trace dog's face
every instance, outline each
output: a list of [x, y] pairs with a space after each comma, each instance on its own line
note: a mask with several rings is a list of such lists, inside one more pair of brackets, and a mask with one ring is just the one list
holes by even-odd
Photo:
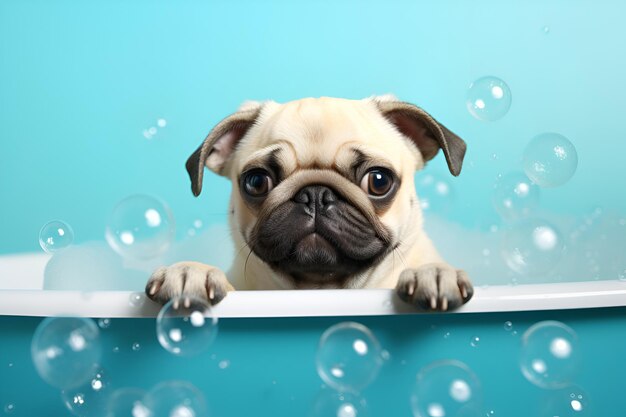
[[240, 110], [217, 125], [187, 163], [194, 194], [199, 196], [204, 166], [231, 179], [233, 186], [231, 198], [231, 214], [234, 226], [250, 249], [282, 279], [291, 281], [294, 286], [332, 285], [338, 287], [352, 286], [350, 281], [359, 279], [362, 273], [374, 267], [421, 227], [421, 216], [413, 181], [414, 172], [443, 148], [450, 170], [455, 176], [459, 173], [465, 149], [465, 143], [417, 107], [388, 97], [355, 101], [329, 98], [305, 99], [283, 104], [273, 102], [244, 104]]

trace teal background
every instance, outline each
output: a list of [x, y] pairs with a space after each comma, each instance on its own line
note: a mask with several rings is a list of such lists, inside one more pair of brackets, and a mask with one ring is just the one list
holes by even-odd
[[[448, 177], [457, 197], [446, 218], [468, 230], [484, 230], [500, 222], [491, 205], [492, 186], [497, 175], [521, 169], [521, 154], [527, 142], [538, 133], [556, 131], [571, 139], [579, 153], [579, 167], [573, 178], [562, 187], [542, 191], [541, 209], [555, 217], [582, 218], [597, 207], [622, 215], [626, 212], [624, 151], [626, 94], [625, 3], [617, 1], [393, 1], [133, 1], [1, 0], [0, 11], [0, 254], [39, 251], [38, 231], [48, 220], [60, 218], [72, 225], [78, 243], [102, 239], [107, 216], [119, 199], [140, 192], [162, 197], [174, 211], [180, 240], [196, 218], [207, 224], [224, 224], [230, 185], [226, 180], [207, 174], [202, 197], [193, 198], [183, 163], [213, 126], [246, 99], [286, 101], [309, 96], [365, 97], [389, 92], [422, 106], [467, 141], [469, 148], [461, 177], [449, 177], [440, 155], [426, 170]], [[626, 348], [624, 308], [581, 311], [357, 318], [375, 332], [393, 356], [376, 383], [364, 393], [374, 416], [410, 416], [408, 393], [417, 370], [441, 357], [465, 360], [484, 384], [486, 409], [507, 417], [541, 416], [542, 399], [548, 395], [524, 380], [517, 366], [519, 335], [534, 322], [545, 319], [560, 319], [578, 331], [584, 360], [578, 382], [588, 393], [597, 416], [623, 417], [626, 407], [622, 386]], [[169, 377], [190, 380], [203, 390], [216, 416], [264, 415], [283, 416], [305, 415], [321, 386], [314, 367], [314, 351], [322, 331], [340, 318], [222, 320], [215, 348], [198, 358], [181, 360], [163, 351], [155, 340], [153, 319], [117, 319], [102, 334], [107, 350], [104, 363], [118, 386], [148, 387]], [[0, 405], [15, 404], [14, 416], [67, 416], [57, 392], [35, 376], [28, 347], [39, 318], [0, 317]], [[465, 109], [465, 96], [469, 83], [488, 74], [505, 79], [513, 94], [513, 105], [505, 117], [493, 123], [474, 120]], [[141, 132], [165, 118], [168, 124], [148, 141]], [[516, 338], [502, 329], [503, 321], [512, 320], [519, 333]], [[216, 364], [223, 359], [231, 360], [229, 368], [221, 371]], [[478, 334], [481, 345], [472, 349], [468, 340]], [[143, 346], [137, 353], [130, 348], [135, 341]], [[622, 252], [617, 268], [624, 268]]]
[[[626, 403], [623, 393], [624, 356], [626, 345], [623, 330], [626, 325], [626, 308], [487, 314], [447, 314], [345, 318], [363, 323], [371, 329], [391, 355], [377, 379], [362, 393], [369, 405], [370, 417], [411, 416], [409, 397], [417, 371], [436, 360], [455, 359], [463, 361], [475, 372], [482, 384], [485, 412], [493, 411], [492, 417], [554, 417], [546, 413], [545, 407], [556, 392], [538, 389], [523, 377], [518, 365], [521, 334], [536, 321], [553, 319], [563, 321], [577, 332], [582, 363], [574, 383], [583, 388], [591, 408], [565, 417], [623, 417]], [[315, 370], [315, 351], [322, 331], [344, 318], [283, 318], [279, 319], [222, 319], [217, 340], [207, 351], [196, 357], [176, 357], [163, 349], [156, 340], [154, 319], [112, 319], [109, 328], [100, 331], [104, 352], [102, 364], [115, 387], [136, 387], [148, 389], [160, 381], [176, 379], [190, 381], [202, 391], [209, 405], [212, 417], [250, 416], [307, 416], [321, 390], [322, 383]], [[41, 319], [21, 317], [0, 317], [0, 332], [9, 335], [0, 346], [0, 395], [2, 402], [15, 404], [12, 416], [68, 416], [57, 390], [47, 385], [38, 377], [31, 362], [29, 348], [33, 331]], [[505, 320], [511, 320], [517, 336], [503, 329]], [[472, 336], [480, 336], [478, 347], [469, 346]], [[219, 369], [218, 364], [222, 359], [230, 362], [226, 369]], [[139, 352], [131, 349], [133, 342], [141, 345]], [[117, 354], [111, 350], [116, 346], [120, 348]]]
[[[138, 192], [159, 196], [171, 206], [177, 220], [179, 239], [198, 217], [206, 224], [223, 223], [230, 186], [224, 179], [207, 174], [204, 194], [197, 200], [192, 196], [183, 163], [213, 125], [247, 99], [272, 99], [282, 102], [309, 96], [367, 97], [373, 94], [394, 93], [402, 99], [420, 104], [470, 144], [463, 173], [457, 180], [448, 175], [441, 155], [427, 169], [448, 176], [456, 192], [455, 208], [446, 218], [472, 229], [499, 222], [489, 200], [496, 175], [520, 168], [521, 150], [534, 135], [552, 130], [569, 137], [579, 152], [579, 167], [574, 177], [564, 186], [543, 192], [541, 207], [557, 215], [580, 216], [597, 206], [626, 213], [622, 179], [626, 176], [623, 111], [626, 106], [626, 54], [622, 53], [625, 30], [622, 22], [626, 6], [620, 1], [558, 1], [536, 2], [487, 1], [246, 1], [56, 1], [6, 0], [0, 2], [0, 196], [0, 253], [39, 251], [37, 239], [41, 225], [58, 217], [73, 225], [77, 243], [103, 239], [106, 217], [119, 199]], [[469, 83], [488, 74], [504, 79], [512, 89], [513, 103], [506, 117], [492, 123], [474, 120], [465, 109], [465, 96]], [[161, 117], [168, 123], [149, 141], [141, 134]]]

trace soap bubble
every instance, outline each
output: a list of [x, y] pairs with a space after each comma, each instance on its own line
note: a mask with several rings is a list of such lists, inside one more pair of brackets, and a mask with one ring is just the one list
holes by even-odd
[[538, 204], [540, 191], [538, 186], [533, 183], [522, 172], [513, 172], [500, 177], [496, 182], [494, 189], [493, 200], [494, 207], [504, 220], [510, 221], [517, 220], [527, 217]]
[[468, 110], [472, 116], [479, 120], [486, 121], [494, 121], [503, 117], [508, 111], [511, 105], [512, 97], [511, 92], [507, 84], [502, 80], [496, 77], [488, 76], [479, 79], [470, 84], [466, 99], [466, 105]]
[[155, 386], [144, 398], [144, 404], [149, 417], [206, 417], [208, 414], [206, 402], [201, 392], [194, 386], [190, 383], [183, 381], [166, 381]]
[[580, 359], [578, 349], [576, 333], [569, 327], [557, 321], [543, 321], [532, 326], [523, 334], [520, 364], [522, 372], [531, 383], [543, 388], [560, 388], [569, 384], [576, 373]]
[[107, 241], [112, 248], [123, 257], [137, 259], [148, 259], [157, 257], [167, 251], [173, 241], [175, 228], [173, 216], [167, 206], [159, 200], [153, 197], [145, 195], [135, 195], [122, 200], [114, 209], [107, 225], [105, 235]]
[[365, 417], [369, 415], [368, 407], [365, 399], [354, 393], [343, 392], [339, 392], [328, 390], [320, 392], [310, 412], [309, 417]]
[[134, 292], [129, 295], [129, 305], [132, 307], [138, 308], [143, 306], [146, 300], [145, 293], [141, 292]]
[[588, 395], [579, 386], [567, 386], [569, 387], [552, 392], [549, 399], [546, 401], [542, 411], [542, 416], [551, 417], [555, 416], [562, 417], [584, 417], [593, 415]]
[[190, 356], [195, 355], [205, 350], [216, 339], [218, 328], [218, 319], [213, 313], [208, 303], [202, 299], [190, 297], [178, 297], [171, 300], [162, 307], [157, 317], [156, 326], [158, 341], [166, 350], [177, 355]]
[[322, 335], [317, 349], [316, 362], [317, 372], [325, 383], [337, 390], [358, 392], [372, 382], [377, 376], [383, 362], [381, 345], [369, 329], [361, 324], [353, 322], [343, 322], [330, 327]]
[[39, 241], [40, 245], [45, 252], [52, 253], [65, 248], [72, 244], [74, 237], [74, 233], [70, 225], [60, 220], [55, 220], [47, 223], [41, 228], [39, 235]]
[[449, 211], [453, 204], [455, 195], [451, 183], [446, 179], [434, 174], [422, 174], [416, 175], [416, 189], [420, 205], [423, 210], [427, 212], [440, 213]]
[[143, 399], [146, 394], [144, 390], [136, 388], [121, 388], [113, 392], [109, 399], [107, 406], [107, 412], [106, 417], [149, 417], [149, 412], [143, 403]]
[[102, 349], [100, 344], [98, 327], [92, 319], [61, 317], [51, 317], [42, 320], [35, 331], [31, 345], [31, 353], [34, 365], [41, 378], [52, 386], [63, 389], [67, 389], [78, 386], [89, 380], [101, 358]]
[[107, 414], [107, 406], [112, 390], [111, 384], [107, 374], [103, 369], [98, 369], [87, 382], [75, 388], [63, 390], [61, 393], [65, 406], [76, 416], [81, 417], [105, 417]]
[[546, 222], [539, 220], [530, 220], [518, 224], [506, 231], [505, 230], [501, 253], [508, 267], [519, 274], [527, 276], [538, 276], [547, 273], [555, 267], [561, 258], [564, 246], [563, 240], [559, 231], [553, 226]]
[[535, 183], [543, 187], [556, 187], [561, 185], [568, 181], [574, 174], [578, 163], [578, 157], [577, 152], [573, 144], [565, 137], [556, 133], [544, 133], [535, 137], [529, 142], [524, 151], [523, 158], [523, 164], [526, 175]]
[[474, 336], [470, 338], [470, 345], [473, 347], [478, 347], [480, 344], [480, 337], [478, 336]]
[[480, 383], [474, 373], [463, 363], [456, 361], [440, 361], [427, 366], [418, 373], [416, 384], [413, 389], [411, 397], [412, 410], [415, 417], [475, 417], [482, 416], [482, 397]]

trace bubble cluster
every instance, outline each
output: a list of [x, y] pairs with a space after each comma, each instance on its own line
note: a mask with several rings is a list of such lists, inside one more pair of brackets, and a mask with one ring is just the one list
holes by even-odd
[[491, 76], [487, 76], [479, 79], [470, 84], [466, 98], [466, 105], [469, 112], [472, 116], [479, 120], [486, 121], [494, 121], [500, 119], [509, 111], [512, 100], [512, 94], [507, 84], [499, 78]]
[[567, 182], [575, 173], [578, 163], [578, 157], [576, 149], [572, 143], [565, 137], [557, 133], [544, 133], [533, 138], [526, 147], [523, 154], [523, 164], [526, 175], [535, 183], [543, 187], [557, 187]]
[[560, 233], [554, 226], [542, 220], [534, 219], [519, 223], [504, 232], [501, 253], [504, 260], [509, 268], [521, 275], [528, 276], [538, 276], [549, 272], [557, 265], [561, 258], [564, 247], [564, 243]]
[[67, 389], [81, 385], [92, 377], [95, 369], [101, 358], [102, 350], [99, 338], [99, 329], [92, 319], [60, 317], [51, 317], [42, 320], [35, 331], [31, 345], [31, 356], [36, 369], [41, 378], [49, 384], [58, 388]]
[[573, 385], [562, 389], [551, 392], [543, 408], [543, 415], [549, 416], [568, 417], [583, 417], [595, 415], [592, 410], [591, 403], [587, 394], [584, 390], [577, 386]]
[[167, 120], [163, 118], [158, 118], [156, 121], [157, 126], [152, 126], [143, 130], [143, 134], [144, 138], [148, 139], [152, 139], [158, 132], [158, 128], [162, 129], [166, 127], [167, 125]]
[[63, 390], [61, 393], [65, 406], [76, 416], [81, 417], [105, 417], [107, 413], [107, 406], [113, 389], [109, 378], [106, 372], [102, 369], [97, 369], [88, 381], [80, 386], [70, 389]]
[[532, 383], [543, 388], [559, 388], [567, 386], [572, 380], [577, 372], [580, 359], [579, 354], [576, 333], [569, 327], [559, 321], [543, 321], [532, 326], [523, 334], [520, 364], [523, 375]]
[[513, 172], [500, 177], [496, 182], [492, 199], [494, 207], [504, 220], [509, 221], [519, 220], [527, 217], [538, 204], [540, 192], [539, 187], [532, 182], [522, 172]]
[[167, 381], [157, 385], [152, 389], [148, 393], [144, 398], [143, 404], [148, 412], [147, 416], [154, 417], [206, 417], [208, 414], [206, 401], [201, 391], [190, 383], [183, 381]]
[[454, 201], [454, 191], [452, 185], [447, 179], [434, 174], [419, 174], [416, 177], [416, 190], [421, 208], [426, 212], [442, 213], [450, 210]]
[[208, 303], [202, 299], [186, 297], [174, 298], [164, 305], [157, 316], [156, 327], [158, 341], [164, 348], [173, 354], [187, 356], [196, 355], [206, 350], [216, 338], [218, 329], [218, 319], [213, 313]]
[[418, 373], [417, 380], [412, 392], [411, 399], [412, 410], [415, 417], [482, 416], [482, 395], [479, 380], [471, 370], [463, 363], [456, 361], [440, 361], [427, 366]]
[[106, 228], [105, 235], [108, 244], [121, 256], [134, 259], [151, 259], [163, 254], [170, 246], [174, 238], [174, 219], [168, 207], [161, 201], [153, 197], [145, 195], [134, 195], [123, 200], [117, 204], [110, 217]]
[[352, 322], [343, 322], [330, 327], [321, 336], [316, 355], [316, 363], [317, 371], [324, 382], [336, 390], [358, 392], [369, 384], [377, 377], [383, 362], [381, 346], [376, 338], [368, 328], [358, 323]]
[[66, 248], [72, 244], [74, 237], [74, 233], [70, 225], [60, 220], [55, 220], [47, 223], [42, 227], [39, 233], [39, 242], [41, 247], [45, 252], [52, 253]]

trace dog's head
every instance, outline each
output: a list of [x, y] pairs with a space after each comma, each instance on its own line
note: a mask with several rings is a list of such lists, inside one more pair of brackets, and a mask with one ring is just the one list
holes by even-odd
[[415, 170], [420, 169], [442, 149], [452, 175], [459, 175], [466, 148], [465, 143], [419, 107], [385, 96], [355, 101], [335, 98], [303, 99], [284, 104], [249, 102], [217, 125], [186, 162], [194, 196], [201, 194], [204, 166], [232, 181], [231, 214], [234, 226], [255, 255], [271, 267], [278, 276], [295, 284], [347, 286], [363, 272], [375, 266], [421, 227], [421, 216], [413, 179]]

